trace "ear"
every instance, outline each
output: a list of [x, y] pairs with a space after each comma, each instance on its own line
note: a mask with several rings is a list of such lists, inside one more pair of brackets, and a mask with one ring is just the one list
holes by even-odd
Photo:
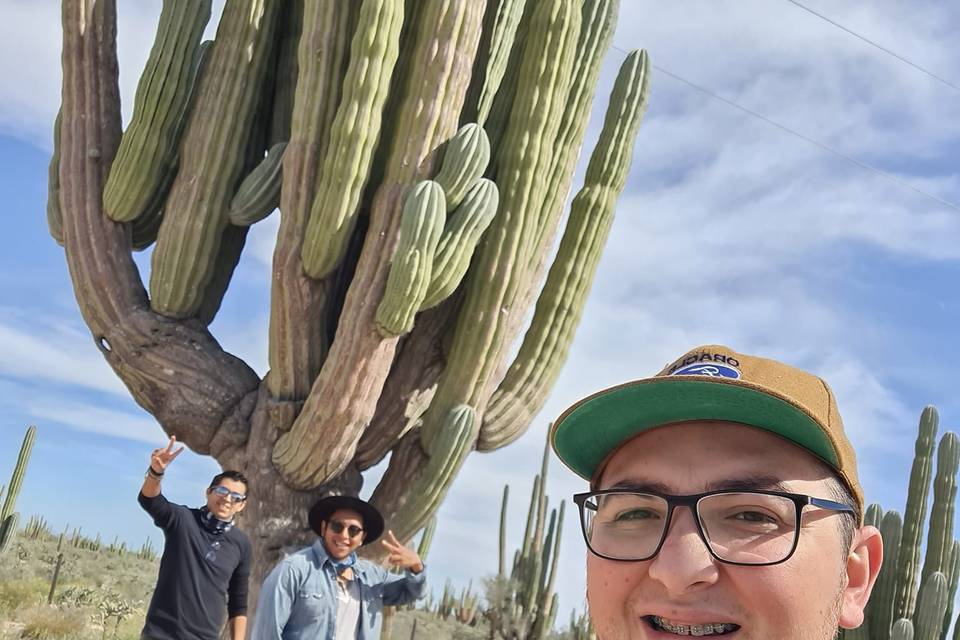
[[246, 508], [247, 504], [247, 500], [243, 500], [240, 504], [236, 512], [237, 516], [239, 514]]
[[864, 526], [855, 533], [846, 564], [846, 586], [842, 592], [839, 625], [843, 628], [855, 628], [861, 625], [864, 619], [864, 611], [883, 562], [883, 545], [881, 535], [878, 529], [872, 526]]

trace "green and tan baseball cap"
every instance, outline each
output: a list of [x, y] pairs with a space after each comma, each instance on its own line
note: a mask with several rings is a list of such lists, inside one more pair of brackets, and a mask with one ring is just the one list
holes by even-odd
[[742, 423], [774, 433], [809, 451], [835, 470], [851, 491], [862, 511], [864, 498], [858, 477], [854, 450], [846, 436], [833, 392], [822, 378], [777, 361], [738, 353], [724, 346], [708, 345], [690, 350], [654, 376], [605, 389], [579, 401], [562, 413], [552, 426], [551, 443], [557, 455], [574, 473], [594, 483], [608, 458], [619, 446], [643, 431], [673, 423], [697, 420], [712, 420]]

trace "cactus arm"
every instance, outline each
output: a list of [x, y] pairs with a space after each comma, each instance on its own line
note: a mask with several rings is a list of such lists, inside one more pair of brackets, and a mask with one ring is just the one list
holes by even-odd
[[205, 325], [209, 325], [214, 319], [219, 310], [234, 271], [239, 261], [246, 239], [248, 228], [229, 224], [224, 230], [218, 251], [219, 255], [215, 264], [215, 269], [207, 288], [197, 316], [199, 321]]
[[[870, 628], [879, 640], [887, 640], [892, 627], [893, 603], [896, 590], [896, 582], [897, 578], [896, 565], [892, 562], [884, 562], [876, 582], [873, 593], [869, 602], [867, 612]], [[902, 518], [899, 512], [893, 510], [885, 513], [881, 522], [880, 529], [886, 558], [894, 559], [898, 556], [903, 527]]]
[[915, 444], [915, 455], [910, 477], [900, 550], [897, 559], [897, 591], [893, 616], [896, 619], [912, 617], [915, 605], [919, 564], [921, 538], [926, 517], [927, 500], [932, 474], [932, 459], [939, 419], [936, 409], [928, 405], [921, 414], [918, 437]]
[[36, 437], [37, 426], [30, 425], [25, 433], [12, 475], [7, 487], [6, 497], [0, 510], [0, 522], [5, 521], [7, 517], [14, 513], [16, 505]]
[[260, 163], [242, 181], [230, 204], [228, 215], [231, 224], [238, 226], [249, 226], [264, 219], [279, 206], [282, 177], [282, 161], [287, 142], [280, 142], [272, 146]]
[[172, 318], [187, 318], [195, 315], [201, 306], [206, 287], [215, 271], [220, 241], [226, 226], [229, 201], [245, 167], [245, 152], [261, 97], [279, 4], [262, 0], [240, 0], [226, 5], [210, 57], [209, 67], [201, 77], [197, 102], [189, 117], [181, 146], [180, 165], [164, 210], [164, 218], [152, 257], [150, 280], [151, 306], [157, 312]]
[[911, 620], [903, 618], [900, 618], [893, 626], [892, 631], [890, 636], [891, 640], [914, 640], [914, 629]]
[[53, 151], [48, 169], [48, 194], [46, 210], [48, 229], [52, 238], [60, 245], [64, 245], [63, 236], [63, 224], [60, 200], [59, 168], [60, 150], [60, 132], [62, 117], [62, 108], [56, 116], [53, 133]]
[[[362, 432], [371, 420], [396, 350], [396, 338], [383, 338], [376, 329], [375, 308], [369, 300], [378, 300], [384, 290], [393, 248], [397, 238], [403, 194], [409, 184], [430, 174], [438, 144], [453, 134], [466, 89], [467, 76], [475, 54], [482, 17], [482, 6], [471, 0], [430, 0], [419, 7], [420, 21], [410, 64], [420, 72], [411, 76], [402, 91], [391, 127], [404, 135], [386, 136], [392, 145], [386, 161], [382, 183], [372, 201], [369, 228], [350, 288], [346, 294], [335, 340], [301, 412], [291, 428], [275, 445], [272, 458], [287, 482], [295, 487], [317, 486], [338, 475], [350, 461]], [[340, 398], [333, 404], [328, 398]]]
[[930, 574], [922, 583], [921, 592], [918, 597], [916, 611], [914, 619], [915, 634], [917, 638], [926, 639], [933, 639], [939, 637], [942, 629], [942, 625], [947, 606], [948, 584], [944, 574], [938, 571]]
[[471, 277], [478, 286], [468, 286], [464, 306], [459, 315], [447, 367], [440, 379], [432, 406], [425, 416], [421, 434], [426, 447], [435, 436], [449, 407], [462, 403], [484, 409], [492, 391], [491, 380], [511, 339], [506, 333], [509, 320], [503, 310], [512, 308], [520, 288], [525, 266], [528, 262], [529, 239], [536, 222], [531, 214], [533, 205], [543, 199], [544, 176], [551, 161], [556, 133], [566, 94], [580, 20], [579, 3], [572, 0], [551, 0], [537, 3], [533, 16], [528, 44], [531, 54], [524, 57], [521, 73], [524, 79], [519, 88], [506, 137], [519, 143], [503, 147], [497, 172], [500, 201], [498, 213], [486, 234]]
[[[434, 446], [425, 452], [427, 460], [417, 471], [400, 496], [391, 495], [389, 501], [383, 499], [387, 497], [383, 489], [390, 484], [378, 486], [371, 498], [371, 503], [379, 509], [399, 541], [405, 542], [424, 526], [442, 502], [453, 480], [472, 448], [479, 425], [475, 411], [470, 406], [460, 406], [453, 409], [448, 416], [442, 438], [434, 442]], [[378, 549], [371, 549], [371, 554], [383, 553]]]
[[[534, 303], [549, 257], [564, 206], [567, 199], [583, 140], [603, 60], [613, 38], [620, 0], [590, 0], [581, 6], [583, 24], [578, 41], [568, 100], [557, 135], [557, 152], [549, 169], [546, 196], [537, 210], [537, 228], [533, 236], [531, 258], [525, 289], [520, 296], [522, 308], [527, 308]], [[515, 321], [520, 326], [524, 321], [518, 316]], [[644, 69], [644, 76], [649, 76], [649, 71]]]
[[169, 323], [149, 313], [145, 292], [129, 250], [128, 231], [103, 215], [101, 191], [121, 134], [115, 42], [115, 2], [102, 0], [87, 10], [81, 2], [68, 1], [63, 4], [64, 78], [61, 134], [60, 179], [66, 257], [81, 313], [103, 355], [140, 404], [195, 451], [207, 452], [210, 440], [221, 426], [235, 418], [242, 399], [259, 383], [256, 374], [241, 361], [225, 353], [208, 332], [194, 325]]
[[481, 178], [488, 165], [490, 156], [489, 143], [486, 134], [480, 125], [473, 123], [462, 126], [446, 145], [441, 166], [434, 179], [444, 190], [448, 212], [456, 209], [479, 178]]
[[486, 121], [504, 76], [527, 0], [488, 0], [485, 18], [484, 38], [477, 58], [473, 80], [468, 96], [467, 113], [468, 119], [481, 123]]
[[425, 562], [427, 558], [437, 526], [437, 518], [435, 514], [429, 520], [423, 529], [421, 538], [418, 544], [417, 553], [421, 560]]
[[274, 254], [270, 312], [268, 357], [270, 368], [267, 384], [273, 397], [285, 400], [302, 400], [307, 397], [312, 383], [320, 370], [327, 351], [326, 327], [316, 319], [321, 318], [329, 297], [329, 283], [315, 281], [304, 274], [300, 259], [302, 238], [315, 192], [318, 170], [329, 142], [330, 130], [340, 100], [341, 78], [346, 66], [356, 3], [333, 0], [318, 0], [305, 3], [302, 31], [298, 47], [299, 74], [294, 99], [289, 143], [284, 153], [280, 208], [282, 212]]
[[287, 0], [282, 10], [279, 27], [280, 42], [275, 73], [276, 79], [272, 104], [272, 113], [268, 136], [268, 146], [272, 147], [281, 142], [287, 142], [290, 138], [295, 92], [299, 74], [298, 53], [300, 39], [303, 29], [305, 6], [305, 0]]
[[403, 21], [403, 0], [364, 0], [361, 6], [357, 29], [352, 41], [349, 65], [345, 76], [342, 97], [331, 130], [331, 138], [321, 166], [316, 193], [310, 212], [301, 252], [304, 270], [310, 276], [318, 279], [328, 276], [342, 259], [356, 222], [361, 194], [369, 176], [373, 153], [380, 136], [382, 113], [398, 54], [400, 32]]
[[467, 194], [466, 198], [455, 212], [444, 230], [437, 249], [427, 295], [422, 302], [421, 309], [429, 309], [439, 304], [450, 296], [457, 289], [467, 272], [476, 246], [495, 216], [499, 200], [499, 196], [496, 186], [492, 181], [481, 178]]
[[398, 243], [388, 277], [384, 295], [377, 309], [376, 316], [377, 325], [382, 335], [389, 337], [405, 334], [412, 330], [415, 313], [419, 310], [430, 284], [435, 252], [443, 230], [446, 208], [443, 189], [435, 181], [422, 181], [413, 187], [407, 198], [403, 213]]
[[951, 622], [953, 622], [953, 614], [958, 585], [960, 585], [960, 540], [954, 540], [951, 548], [950, 561], [950, 568], [947, 576], [949, 583], [946, 612], [943, 619], [941, 638], [943, 640], [948, 640]]
[[934, 482], [934, 493], [927, 538], [925, 559], [921, 576], [922, 585], [931, 574], [937, 571], [946, 574], [950, 571], [949, 553], [952, 548], [953, 540], [954, 508], [957, 490], [957, 472], [960, 465], [960, 443], [955, 433], [947, 432], [940, 440], [937, 453], [937, 467]]
[[0, 555], [2, 555], [11, 548], [16, 535], [19, 521], [19, 513], [15, 512], [0, 520]]
[[133, 113], [130, 123], [123, 135], [103, 193], [103, 207], [107, 216], [118, 222], [128, 222], [142, 215], [163, 185], [165, 174], [177, 155], [184, 116], [188, 108], [194, 75], [200, 55], [200, 42], [211, 12], [211, 0], [164, 0], [162, 7], [156, 37], [136, 90]]
[[647, 102], [649, 91], [649, 63], [645, 52], [635, 50], [624, 62], [614, 87], [601, 136], [588, 165], [586, 184], [574, 199], [569, 220], [557, 254], [537, 304], [533, 319], [517, 355], [492, 398], [486, 412], [478, 446], [480, 450], [492, 450], [511, 442], [524, 432], [533, 416], [542, 408], [565, 360], [582, 312], [612, 221], [616, 200], [625, 185], [634, 143]]
[[505, 568], [506, 532], [507, 509], [509, 494], [509, 485], [504, 486], [500, 515], [498, 557], [498, 577], [505, 577]]
[[539, 3], [526, 0], [514, 34], [513, 40], [509, 47], [505, 70], [490, 107], [489, 114], [485, 119], [471, 118], [484, 126], [489, 138], [492, 158], [498, 157], [500, 145], [510, 121], [519, 86], [522, 67], [534, 13]]

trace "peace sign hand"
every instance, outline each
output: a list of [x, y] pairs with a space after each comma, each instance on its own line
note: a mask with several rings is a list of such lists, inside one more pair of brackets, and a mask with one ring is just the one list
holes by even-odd
[[382, 545], [390, 552], [389, 559], [390, 563], [396, 566], [411, 570], [415, 574], [420, 573], [424, 568], [422, 561], [416, 551], [400, 543], [393, 534], [392, 530], [388, 530], [386, 534], [386, 539], [382, 540]]
[[150, 461], [150, 465], [153, 470], [159, 474], [163, 473], [168, 465], [183, 451], [184, 447], [182, 445], [174, 451], [174, 446], [176, 443], [176, 436], [171, 436], [168, 444], [166, 448], [159, 448], [152, 451]]

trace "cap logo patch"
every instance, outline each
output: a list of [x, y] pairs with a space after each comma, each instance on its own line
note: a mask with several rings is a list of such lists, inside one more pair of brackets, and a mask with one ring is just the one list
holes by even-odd
[[719, 363], [705, 364], [698, 363], [681, 367], [674, 371], [671, 375], [693, 375], [717, 377], [721, 377], [733, 379], [737, 379], [741, 378], [741, 374], [739, 370], [731, 366]]

